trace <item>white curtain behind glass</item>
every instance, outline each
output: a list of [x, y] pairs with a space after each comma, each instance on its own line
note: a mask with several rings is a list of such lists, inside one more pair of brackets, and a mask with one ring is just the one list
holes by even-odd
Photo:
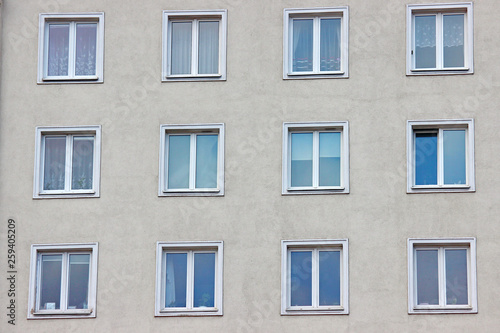
[[206, 22], [199, 22], [199, 47], [198, 54], [199, 52], [198, 61], [199, 61], [198, 68], [198, 74], [217, 74], [219, 70], [218, 71], [219, 57], [219, 21], [208, 21]]
[[69, 38], [69, 24], [49, 24], [48, 33], [49, 37], [48, 44], [48, 53], [47, 76], [68, 76]]
[[171, 75], [182, 74], [191, 74], [191, 65], [192, 43], [192, 22], [172, 22], [171, 25]]
[[294, 72], [313, 71], [313, 20], [311, 19], [303, 20], [305, 19], [298, 19], [293, 21], [293, 46], [292, 67], [292, 71]]
[[341, 28], [341, 18], [335, 18], [333, 19], [321, 19], [320, 46], [320, 71], [340, 71], [341, 63], [341, 34], [340, 36]]
[[94, 137], [73, 137], [73, 149], [72, 172], [72, 189], [92, 189], [93, 185], [93, 166], [94, 144]]
[[76, 24], [76, 52], [75, 71], [75, 75], [96, 75], [96, 49], [97, 27], [96, 23]]
[[66, 137], [45, 137], [44, 142], [45, 142], [44, 149], [45, 147], [44, 162], [44, 169], [43, 190], [63, 190], [65, 186], [65, 171], [66, 149]]

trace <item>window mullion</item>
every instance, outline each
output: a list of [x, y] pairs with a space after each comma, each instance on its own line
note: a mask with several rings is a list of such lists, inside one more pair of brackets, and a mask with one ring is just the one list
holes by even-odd
[[444, 48], [443, 39], [443, 26], [444, 22], [442, 13], [438, 13], [437, 15], [436, 13], [436, 66], [439, 70], [444, 68], [443, 57]]
[[73, 135], [67, 135], [66, 138], [67, 142], [66, 143], [66, 150], [65, 171], [65, 183], [64, 187], [66, 192], [71, 191], [72, 171], [72, 167], [71, 167], [73, 156]]
[[286, 298], [287, 302], [286, 307], [291, 307], [291, 253], [290, 249], [288, 249], [287, 254], [287, 270], [286, 289], [287, 296]]
[[312, 160], [313, 158], [312, 165], [312, 178], [313, 176], [312, 186], [315, 188], [319, 186], [319, 131], [314, 131], [313, 134], [313, 143]]
[[71, 77], [75, 77], [76, 73], [75, 67], [76, 59], [76, 22], [70, 22], [70, 28], [68, 46], [68, 76]]
[[315, 73], [319, 73], [320, 69], [320, 19], [319, 17], [315, 17], [313, 23], [314, 21], [313, 28], [313, 72]]
[[199, 61], [198, 52], [199, 26], [199, 22], [198, 18], [193, 20], [192, 29], [192, 53], [191, 70], [191, 74], [193, 75], [197, 75], [198, 73]]
[[443, 185], [444, 183], [444, 150], [443, 137], [444, 137], [442, 128], [438, 129], [438, 135], [437, 142], [438, 140], [437, 148], [438, 152], [437, 153], [437, 184], [439, 185]]
[[191, 134], [190, 137], [190, 149], [189, 180], [189, 189], [191, 190], [195, 190], [196, 174], [196, 134]]
[[62, 254], [62, 272], [61, 285], [60, 306], [60, 310], [67, 310], [67, 305], [69, 278], [69, 254], [65, 252], [65, 253]]
[[288, 138], [287, 143], [288, 141], [287, 154], [287, 187], [290, 188], [291, 186], [291, 170], [292, 150], [292, 134], [289, 130], [288, 134]]
[[312, 293], [312, 303], [311, 303], [314, 308], [317, 308], [319, 305], [319, 250], [315, 248], [312, 252], [312, 284], [311, 289]]
[[194, 304], [193, 300], [194, 294], [194, 255], [193, 251], [188, 251], [187, 254], [187, 281], [186, 286], [187, 284], [186, 296], [187, 300], [186, 303], [187, 309], [193, 309], [193, 304]]
[[446, 304], [446, 276], [445, 267], [446, 263], [445, 258], [445, 252], [443, 246], [438, 249], [438, 270], [439, 292], [439, 305], [441, 306], [445, 306]]
[[167, 134], [165, 136], [165, 149], [164, 166], [164, 182], [165, 189], [168, 189], [169, 187], [168, 180], [169, 164], [168, 162], [170, 158], [169, 143], [170, 136], [171, 135]]
[[35, 311], [39, 311], [40, 307], [41, 295], [41, 283], [42, 275], [41, 277], [42, 255], [39, 253], [37, 253], [37, 270], [36, 275], [37, 273], [36, 284], [36, 296], [35, 307]]

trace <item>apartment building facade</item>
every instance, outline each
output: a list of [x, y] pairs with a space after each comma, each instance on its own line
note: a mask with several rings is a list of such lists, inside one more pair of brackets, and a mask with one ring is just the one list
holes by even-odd
[[495, 301], [500, 297], [498, 256], [500, 231], [497, 181], [500, 146], [495, 123], [500, 102], [497, 57], [500, 52], [494, 31], [500, 30], [495, 0], [443, 3], [424, 0], [272, 1], [211, 0], [135, 1], [4, 0], [1, 6], [0, 129], [0, 214], [2, 221], [0, 266], [3, 272], [0, 300], [5, 313], [0, 324], [1, 332], [157, 332], [297, 332], [312, 331], [367, 332], [496, 332], [500, 323]]

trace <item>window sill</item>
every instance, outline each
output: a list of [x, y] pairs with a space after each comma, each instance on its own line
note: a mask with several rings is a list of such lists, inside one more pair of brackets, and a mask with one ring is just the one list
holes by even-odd
[[92, 308], [90, 309], [68, 310], [40, 310], [36, 312], [31, 312], [27, 319], [50, 319], [85, 318], [96, 318], [95, 313]]
[[471, 68], [465, 67], [456, 67], [458, 68], [453, 68], [437, 69], [433, 68], [421, 69], [411, 69], [407, 71], [407, 76], [429, 75], [440, 75], [469, 74], [473, 74], [473, 70]]
[[292, 195], [313, 194], [348, 194], [350, 190], [343, 187], [316, 187], [318, 188], [310, 187], [297, 187], [293, 188], [289, 188], [282, 191], [282, 195]]
[[225, 194], [219, 189], [201, 189], [189, 190], [177, 189], [175, 190], [164, 190], [159, 193], [159, 196], [222, 196]]
[[332, 78], [348, 78], [348, 74], [346, 72], [342, 71], [331, 71], [327, 72], [291, 72], [285, 73], [283, 79], [311, 79]]
[[64, 192], [60, 191], [62, 192], [45, 192], [34, 194], [33, 199], [38, 199], [63, 198], [90, 198], [99, 197], [99, 193], [93, 191], [71, 192]]
[[469, 185], [443, 185], [415, 186], [415, 185], [408, 188], [407, 193], [434, 193], [457, 192], [475, 192], [475, 188], [474, 188]]
[[99, 76], [84, 76], [74, 77], [58, 76], [55, 76], [51, 77], [44, 77], [36, 83], [41, 84], [50, 84], [71, 83], [102, 83], [104, 79], [97, 77]]
[[205, 74], [193, 75], [187, 74], [189, 75], [166, 75], [162, 80], [163, 82], [176, 81], [225, 81], [226, 79], [224, 75], [220, 74]]
[[305, 307], [290, 307], [285, 310], [281, 315], [321, 315], [344, 314], [348, 314], [345, 308], [341, 306], [334, 306], [330, 307], [323, 307], [319, 308]]
[[162, 308], [155, 316], [159, 317], [160, 316], [222, 316], [222, 310], [217, 308], [200, 308], [192, 309], [180, 308], [175, 309], [171, 309], [167, 310]]
[[415, 307], [409, 311], [409, 314], [449, 314], [453, 313], [464, 314], [472, 314], [477, 313], [477, 309], [474, 309], [472, 306], [466, 305], [464, 306], [448, 306], [444, 307], [444, 306], [440, 307], [432, 306], [427, 307], [423, 306]]

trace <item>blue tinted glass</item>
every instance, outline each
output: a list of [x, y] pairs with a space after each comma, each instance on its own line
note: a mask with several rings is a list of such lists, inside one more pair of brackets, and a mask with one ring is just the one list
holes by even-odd
[[165, 297], [165, 307], [186, 307], [186, 297], [187, 275], [187, 253], [166, 253], [166, 274]]
[[341, 160], [340, 156], [341, 146], [341, 133], [337, 132], [333, 133], [319, 133], [319, 186], [340, 186]]
[[196, 188], [217, 188], [217, 164], [218, 142], [218, 135], [197, 135], [196, 148]]
[[291, 260], [290, 265], [291, 265], [290, 288], [290, 306], [312, 306], [312, 251], [293, 251], [291, 254]]
[[415, 133], [415, 185], [437, 185], [437, 133]]
[[292, 43], [293, 47], [292, 52], [293, 56], [292, 63], [292, 71], [295, 72], [313, 71], [313, 19], [295, 19], [293, 22], [293, 41]]
[[465, 14], [454, 14], [452, 15], [443, 15], [443, 60], [445, 68], [452, 67], [464, 67], [464, 30]]
[[215, 280], [215, 253], [194, 253], [194, 292], [193, 307], [214, 307], [215, 301], [214, 302]]
[[319, 251], [319, 306], [336, 305], [340, 305], [340, 251]]
[[443, 130], [443, 153], [444, 175], [444, 184], [466, 184], [466, 135], [465, 130]]
[[168, 151], [167, 155], [168, 161], [168, 189], [178, 189], [189, 188], [190, 151], [190, 135], [168, 135]]
[[430, 15], [428, 16], [416, 16], [415, 19], [415, 68], [436, 68], [436, 15]]
[[313, 160], [312, 162], [313, 137], [313, 133], [293, 133], [291, 136], [291, 187], [312, 186], [312, 168]]
[[41, 279], [40, 284], [41, 284], [40, 295], [40, 309], [51, 310], [60, 309], [61, 282], [62, 266], [62, 255], [42, 255]]
[[449, 305], [455, 304], [464, 305], [468, 304], [468, 295], [467, 272], [467, 249], [455, 249], [453, 250], [445, 250], [446, 270], [446, 303]]
[[341, 63], [341, 18], [333, 18], [331, 19], [321, 19], [320, 48], [320, 71], [339, 71]]
[[417, 274], [417, 305], [435, 305], [439, 304], [438, 266], [438, 250], [416, 250]]

